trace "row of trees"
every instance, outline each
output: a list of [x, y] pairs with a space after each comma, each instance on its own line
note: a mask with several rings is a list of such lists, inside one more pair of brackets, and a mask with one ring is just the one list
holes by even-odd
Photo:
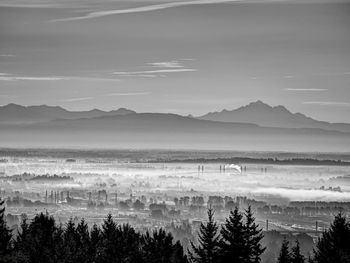
[[[230, 214], [223, 225], [219, 226], [214, 219], [214, 213], [212, 209], [208, 209], [208, 219], [206, 223], [202, 223], [199, 230], [198, 241], [195, 245], [192, 241], [189, 251], [185, 252], [180, 242], [174, 241], [173, 236], [162, 229], [156, 230], [152, 232], [140, 233], [129, 225], [117, 225], [109, 214], [100, 227], [94, 224], [91, 230], [83, 219], [76, 226], [71, 219], [64, 226], [56, 224], [54, 218], [46, 214], [38, 214], [30, 222], [24, 217], [17, 235], [13, 236], [4, 219], [4, 201], [0, 200], [0, 263], [18, 262], [29, 263], [49, 263], [98, 262], [155, 263], [224, 263], [228, 262], [239, 263], [261, 263], [261, 256], [265, 249], [261, 244], [263, 233], [256, 223], [250, 207], [242, 214], [236, 207]], [[309, 259], [309, 263], [350, 263], [350, 225], [342, 214], [338, 214], [329, 230], [325, 232], [318, 242], [313, 257]], [[277, 263], [305, 263], [305, 258], [301, 254], [298, 242], [290, 251], [286, 240], [282, 245]]]
[[260, 243], [263, 237], [262, 231], [255, 222], [255, 218], [254, 218], [250, 207], [248, 207], [244, 214], [240, 213], [236, 207], [230, 214], [225, 223], [220, 230], [218, 225], [214, 220], [214, 213], [211, 207], [208, 211], [208, 222], [205, 224], [201, 224], [199, 232], [198, 242], [197, 246], [191, 243], [192, 248], [189, 252], [189, 257], [192, 262], [197, 263], [214, 263], [223, 262], [256, 263], [260, 262], [260, 256], [265, 250]]

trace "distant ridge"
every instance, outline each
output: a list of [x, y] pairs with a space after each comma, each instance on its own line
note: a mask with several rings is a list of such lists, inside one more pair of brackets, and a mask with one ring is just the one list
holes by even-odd
[[342, 123], [332, 123], [316, 120], [306, 116], [306, 115], [299, 113], [293, 113], [281, 105], [273, 107], [259, 100], [231, 111], [225, 109], [219, 112], [211, 112], [197, 118], [200, 119], [213, 121], [237, 123], [253, 123], [260, 126], [269, 127], [292, 128], [317, 128], [327, 130], [332, 130], [346, 132], [350, 132], [350, 124]]
[[134, 114], [103, 116], [93, 118], [63, 119], [37, 123], [13, 124], [0, 123], [0, 143], [1, 147], [15, 148], [19, 147], [36, 148], [83, 148], [114, 149], [179, 149], [212, 150], [278, 151], [307, 152], [347, 152], [350, 148], [350, 133], [311, 128], [269, 128], [247, 123], [232, 123], [203, 120], [173, 114], [153, 113], [134, 113]]
[[136, 113], [137, 112], [124, 108], [120, 108], [116, 110], [108, 111], [104, 111], [97, 109], [86, 111], [69, 111], [61, 107], [57, 106], [37, 105], [39, 106], [23, 106], [15, 104], [8, 104], [0, 107], [0, 123], [6, 123], [10, 124], [21, 123], [28, 123], [43, 122], [50, 121], [58, 119], [65, 119], [69, 120], [85, 118], [93, 118], [105, 116], [124, 115]]
[[176, 116], [187, 119], [186, 123], [194, 122], [195, 120], [210, 121], [239, 124], [249, 124], [272, 128], [290, 128], [297, 129], [302, 128], [321, 129], [327, 131], [334, 131], [350, 133], [350, 124], [342, 123], [331, 123], [323, 121], [318, 121], [300, 113], [292, 113], [283, 106], [271, 106], [259, 100], [233, 110], [223, 110], [219, 112], [211, 112], [199, 117], [193, 117], [192, 115], [184, 116], [173, 114], [149, 113], [149, 115], [145, 115], [126, 108], [120, 108], [116, 110], [109, 111], [105, 111], [98, 109], [94, 109], [86, 111], [69, 111], [59, 106], [49, 106], [45, 105], [31, 106], [23, 106], [15, 104], [9, 104], [4, 106], [0, 106], [0, 125], [11, 124], [28, 124], [43, 123], [58, 120], [68, 120], [91, 119], [100, 118], [118, 116], [137, 115], [136, 118], [140, 121], [146, 116], [150, 117], [167, 119], [170, 123]]

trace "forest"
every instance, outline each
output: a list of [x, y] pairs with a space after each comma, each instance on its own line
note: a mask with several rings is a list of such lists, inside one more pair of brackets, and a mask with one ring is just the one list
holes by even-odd
[[[191, 248], [186, 252], [179, 241], [175, 241], [172, 235], [161, 228], [143, 233], [138, 232], [131, 226], [127, 224], [120, 225], [114, 221], [112, 215], [108, 214], [101, 226], [94, 225], [90, 228], [83, 219], [77, 224], [71, 219], [64, 225], [56, 223], [52, 215], [39, 213], [30, 221], [23, 216], [18, 232], [13, 234], [5, 222], [5, 203], [0, 198], [0, 263], [20, 262], [27, 263], [61, 263], [80, 262], [97, 263], [101, 262], [112, 263], [135, 263], [139, 262], [152, 263], [222, 263], [226, 262], [241, 263], [259, 263], [266, 248], [260, 244], [263, 237], [263, 232], [255, 222], [254, 216], [250, 207], [242, 212], [237, 208], [231, 211], [224, 224], [220, 225], [215, 221], [213, 208], [209, 208], [207, 221], [202, 223], [199, 230], [197, 242], [191, 244]], [[344, 215], [340, 213], [335, 218], [329, 229], [325, 231], [318, 241], [313, 254], [306, 258], [300, 252], [299, 244], [297, 240], [291, 248], [286, 240], [282, 241], [280, 253], [276, 263], [350, 263], [350, 224]]]

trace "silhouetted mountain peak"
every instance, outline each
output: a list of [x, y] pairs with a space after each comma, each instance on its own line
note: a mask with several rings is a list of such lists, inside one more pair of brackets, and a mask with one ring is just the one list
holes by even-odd
[[3, 109], [23, 109], [27, 108], [25, 107], [24, 106], [13, 103], [9, 103], [11, 104], [8, 104], [0, 107]]
[[293, 113], [283, 106], [282, 105], [272, 106], [260, 100], [258, 100], [233, 110], [229, 110], [225, 109], [219, 112], [212, 112], [197, 118], [201, 119], [214, 121], [238, 123], [251, 123], [267, 127], [296, 128], [320, 128], [330, 130], [334, 130], [349, 131], [350, 125], [348, 124], [332, 124], [315, 120], [300, 113]]

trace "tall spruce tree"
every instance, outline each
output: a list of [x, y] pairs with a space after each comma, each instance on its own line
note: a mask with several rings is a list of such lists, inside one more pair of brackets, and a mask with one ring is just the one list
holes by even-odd
[[10, 230], [6, 223], [5, 216], [5, 209], [4, 202], [5, 201], [0, 198], [0, 262], [5, 262], [9, 259], [8, 258], [11, 248], [11, 243], [12, 235]]
[[29, 226], [29, 236], [28, 241], [30, 245], [30, 248], [28, 257], [30, 262], [44, 263], [57, 262], [62, 259], [58, 252], [62, 251], [60, 241], [62, 240], [61, 233], [62, 232], [58, 232], [58, 228], [55, 224], [55, 219], [47, 214], [40, 213], [34, 217]]
[[264, 252], [266, 248], [262, 247], [261, 243], [260, 243], [263, 238], [262, 229], [260, 229], [258, 225], [255, 223], [255, 219], [253, 215], [253, 213], [250, 205], [247, 210], [245, 212], [245, 223], [244, 227], [245, 233], [245, 243], [246, 241], [245, 249], [245, 253], [246, 253], [244, 262], [249, 263], [259, 263], [261, 260], [261, 256], [263, 252]]
[[74, 222], [72, 218], [70, 218], [66, 225], [66, 227], [63, 234], [64, 254], [64, 262], [67, 263], [72, 263], [77, 262], [78, 249], [77, 244], [78, 236]]
[[243, 222], [243, 216], [239, 211], [237, 206], [230, 214], [222, 228], [220, 232], [222, 237], [220, 241], [220, 257], [221, 262], [225, 262], [244, 263], [245, 259], [246, 244], [245, 239], [246, 238], [244, 225]]
[[140, 241], [140, 234], [135, 231], [135, 229], [128, 224], [124, 224], [122, 225], [118, 225], [117, 230], [117, 242], [118, 250], [117, 257], [120, 263], [121, 262], [141, 262]]
[[89, 254], [91, 245], [91, 241], [87, 223], [86, 223], [84, 219], [82, 219], [79, 223], [76, 228], [76, 236], [77, 254], [76, 256], [77, 262], [84, 262], [86, 263], [93, 262], [93, 258]]
[[285, 239], [283, 239], [283, 240], [279, 256], [277, 262], [278, 263], [291, 263], [291, 258], [289, 250], [289, 242]]
[[195, 246], [191, 240], [191, 245], [192, 251], [188, 251], [189, 253], [190, 261], [194, 263], [215, 263], [219, 261], [220, 237], [219, 235], [217, 223], [214, 220], [214, 212], [212, 208], [209, 208], [207, 213], [208, 217], [208, 222], [205, 224], [201, 223], [199, 231], [198, 241], [200, 245]]
[[319, 239], [314, 252], [314, 263], [344, 263], [350, 262], [350, 223], [346, 221], [345, 216], [340, 212], [335, 218], [329, 229], [323, 233], [322, 237]]
[[113, 219], [111, 214], [108, 214], [102, 225], [102, 229], [101, 236], [102, 241], [100, 253], [98, 257], [98, 262], [103, 262], [108, 263], [117, 262], [116, 258], [117, 258], [118, 253], [117, 240], [117, 226]]
[[300, 245], [298, 240], [296, 240], [295, 243], [296, 243], [294, 247], [292, 247], [291, 258], [291, 263], [304, 263], [305, 261], [305, 257], [301, 254], [300, 249]]
[[90, 246], [88, 252], [88, 256], [90, 257], [92, 262], [97, 262], [97, 259], [100, 255], [102, 250], [101, 246], [102, 244], [102, 237], [100, 228], [95, 224], [93, 224], [93, 225], [90, 232], [90, 241], [91, 239]]
[[21, 230], [19, 231], [17, 236], [14, 242], [14, 251], [13, 255], [16, 259], [17, 262], [28, 262], [28, 256], [30, 248], [30, 244], [29, 239], [30, 238], [29, 233], [29, 225], [27, 221], [27, 216], [23, 215], [21, 220], [20, 227]]

